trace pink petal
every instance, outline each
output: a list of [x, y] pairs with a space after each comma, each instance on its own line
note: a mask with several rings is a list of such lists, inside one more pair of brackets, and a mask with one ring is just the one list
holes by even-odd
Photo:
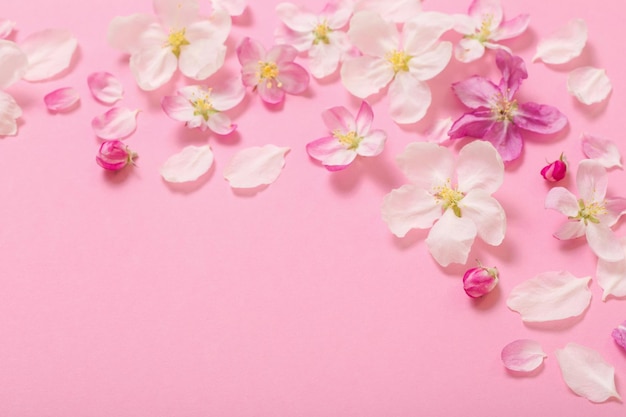
[[191, 104], [188, 99], [180, 95], [174, 96], [163, 96], [161, 103], [162, 108], [167, 115], [171, 118], [178, 121], [187, 122], [191, 120], [194, 116], [195, 109]]
[[130, 68], [140, 88], [146, 91], [154, 90], [169, 82], [177, 67], [177, 60], [175, 55], [167, 48], [157, 47], [142, 50], [142, 51], [131, 56], [130, 63]]
[[506, 93], [508, 100], [512, 100], [523, 80], [527, 78], [528, 74], [524, 60], [521, 57], [513, 55], [505, 49], [501, 48], [496, 51], [496, 64], [502, 74], [502, 78], [499, 84], [499, 88], [504, 95]]
[[4, 39], [8, 37], [12, 32], [15, 26], [15, 22], [11, 21], [7, 19], [0, 19], [0, 39]]
[[396, 160], [398, 166], [410, 182], [424, 189], [429, 190], [433, 187], [446, 185], [452, 178], [454, 170], [454, 159], [451, 152], [448, 148], [433, 143], [419, 142], [413, 142], [406, 146], [403, 152], [397, 156]]
[[388, 0], [384, 1], [376, 0], [360, 0], [356, 2], [355, 11], [361, 11], [366, 10], [378, 13], [380, 15], [386, 20], [396, 23], [403, 23], [410, 17], [418, 15], [421, 11], [421, 0]]
[[78, 93], [73, 87], [67, 87], [58, 89], [48, 94], [44, 97], [44, 101], [49, 111], [55, 112], [62, 111], [70, 109], [78, 102], [80, 98]]
[[337, 106], [326, 110], [322, 113], [322, 117], [327, 128], [332, 132], [338, 131], [344, 134], [357, 130], [357, 127], [355, 119], [351, 113], [343, 106]]
[[245, 67], [250, 64], [252, 64], [256, 70], [259, 61], [264, 61], [266, 52], [262, 45], [259, 42], [248, 37], [247, 37], [242, 40], [236, 51], [238, 59], [241, 65]]
[[503, 15], [503, 11], [501, 5], [500, 0], [473, 0], [470, 6], [468, 11], [469, 15], [478, 19], [483, 20], [488, 17], [491, 17], [493, 26], [498, 26], [502, 20]]
[[282, 84], [281, 88], [288, 94], [300, 94], [306, 90], [309, 84], [310, 78], [308, 72], [303, 67], [298, 64], [292, 62], [283, 64], [279, 68], [279, 75], [276, 79]]
[[112, 47], [130, 54], [138, 52], [143, 47], [143, 36], [152, 25], [157, 25], [155, 16], [144, 14], [134, 14], [129, 16], [118, 16], [113, 19], [109, 25], [107, 32], [107, 41]]
[[384, 197], [382, 205], [382, 218], [394, 235], [398, 237], [404, 237], [412, 228], [425, 229], [430, 228], [437, 219], [441, 217], [443, 211], [433, 196], [426, 190], [414, 184], [407, 184], [397, 189], [393, 190]]
[[493, 115], [491, 110], [487, 108], [480, 108], [478, 109], [464, 114], [453, 123], [448, 133], [450, 139], [455, 139], [467, 137], [474, 138], [484, 138], [497, 122], [493, 119]]
[[160, 174], [167, 182], [178, 183], [194, 181], [207, 172], [213, 164], [214, 157], [209, 145], [199, 147], [193, 146], [187, 146], [179, 153], [171, 156], [160, 169]]
[[568, 91], [571, 95], [575, 96], [581, 103], [588, 105], [601, 102], [606, 99], [612, 90], [612, 86], [611, 82], [607, 76], [605, 70], [597, 68], [586, 66], [574, 70], [569, 74], [567, 83]]
[[405, 24], [403, 28], [403, 32], [404, 48], [405, 52], [412, 56], [418, 56], [431, 49], [438, 43], [440, 37], [454, 26], [454, 18], [450, 15], [438, 12], [428, 11], [424, 11], [410, 18]]
[[[626, 258], [616, 262], [610, 262], [599, 258], [597, 262], [596, 276], [598, 283], [603, 290], [602, 300], [605, 301], [609, 295], [616, 297], [626, 297]], [[625, 254], [626, 252], [626, 239], [621, 237], [620, 243]]]
[[611, 335], [616, 343], [621, 347], [626, 350], [626, 321], [625, 321], [612, 331]]
[[547, 355], [543, 350], [540, 344], [533, 340], [522, 339], [514, 341], [505, 346], [501, 353], [501, 358], [504, 365], [507, 369], [518, 372], [531, 372], [536, 369], [542, 364], [544, 359]]
[[277, 5], [275, 9], [276, 13], [279, 18], [286, 26], [292, 30], [300, 32], [312, 32], [318, 24], [317, 16], [300, 8], [292, 3], [284, 2]]
[[617, 167], [622, 168], [621, 155], [618, 147], [615, 142], [585, 133], [582, 134], [582, 151], [586, 157], [597, 161], [604, 167], [608, 169], [610, 168]]
[[354, 14], [350, 22], [350, 27], [348, 31], [348, 35], [353, 45], [357, 48], [365, 55], [382, 58], [389, 52], [395, 50], [399, 47], [399, 37], [398, 32], [394, 23], [385, 21], [381, 16], [374, 12], [368, 11], [361, 11]]
[[87, 81], [91, 94], [99, 101], [106, 104], [112, 104], [119, 100], [123, 97], [123, 87], [119, 80], [111, 74], [107, 72], [94, 72], [89, 75]]
[[298, 55], [298, 51], [290, 45], [275, 45], [269, 49], [264, 60], [270, 62], [275, 62], [280, 69], [283, 64], [287, 64], [291, 63], [295, 60]]
[[625, 258], [625, 254], [620, 244], [618, 239], [612, 230], [606, 225], [589, 222], [586, 227], [586, 236], [589, 246], [599, 259], [603, 259], [610, 262], [616, 262]]
[[284, 100], [285, 96], [285, 91], [282, 87], [281, 89], [276, 82], [260, 82], [257, 86], [257, 91], [262, 100], [267, 103], [272, 104], [276, 104], [280, 103]]
[[153, 0], [153, 7], [156, 14], [164, 25], [169, 29], [183, 28], [198, 20], [199, 20], [199, 2], [196, 0]]
[[476, 227], [473, 221], [468, 218], [462, 217], [457, 217], [452, 210], [446, 210], [442, 216], [432, 227], [425, 242], [427, 245], [432, 256], [441, 266], [445, 267], [452, 263], [458, 263], [463, 264], [467, 262], [468, 255], [477, 233]]
[[246, 0], [211, 0], [212, 4], [214, 10], [223, 10], [227, 12], [231, 16], [238, 16], [242, 14], [246, 7]]
[[245, 96], [245, 88], [239, 78], [228, 80], [221, 84], [211, 89], [210, 98], [214, 108], [217, 110], [222, 111], [229, 110], [239, 105]]
[[8, 87], [23, 77], [28, 67], [28, 59], [25, 53], [13, 42], [0, 39], [0, 90]]
[[96, 135], [100, 138], [109, 140], [118, 139], [122, 139], [130, 135], [135, 131], [137, 126], [136, 119], [139, 110], [131, 110], [127, 108], [123, 108], [115, 107], [103, 114], [94, 118], [92, 121], [92, 127]]
[[453, 91], [459, 100], [467, 107], [474, 109], [482, 107], [491, 108], [495, 103], [496, 98], [500, 92], [499, 88], [491, 81], [479, 76], [473, 76], [463, 81], [454, 83], [452, 85]]
[[289, 148], [272, 145], [266, 145], [262, 147], [252, 147], [239, 151], [230, 161], [224, 170], [223, 176], [230, 184], [231, 188], [252, 188], [273, 183], [279, 176], [285, 164], [285, 155], [289, 150]]
[[459, 202], [462, 217], [467, 217], [476, 225], [478, 236], [486, 243], [493, 246], [497, 246], [501, 244], [504, 238], [506, 230], [506, 216], [504, 210], [495, 198], [491, 197], [486, 191], [478, 189], [470, 192]]
[[545, 208], [556, 210], [569, 217], [576, 217], [579, 210], [578, 199], [570, 191], [562, 187], [554, 187], [549, 190], [546, 196], [545, 203]]
[[391, 83], [388, 91], [390, 102], [390, 115], [394, 122], [401, 124], [405, 124], [414, 123], [420, 120], [425, 116], [432, 101], [432, 95], [429, 86], [423, 81], [421, 81], [410, 73], [406, 72], [399, 72]]
[[522, 14], [510, 20], [502, 22], [496, 30], [492, 32], [490, 39], [494, 41], [504, 40], [513, 38], [518, 36], [524, 32], [527, 28], [529, 24], [530, 18], [529, 14]]
[[614, 368], [604, 360], [600, 354], [593, 349], [573, 343], [569, 343], [565, 348], [555, 351], [564, 382], [575, 394], [587, 398], [590, 402], [600, 403], [606, 401], [611, 398], [621, 399], [616, 389], [614, 379]]
[[306, 146], [306, 150], [309, 156], [319, 161], [330, 170], [336, 171], [345, 168], [355, 160], [357, 153], [353, 150], [346, 149], [334, 136], [321, 138], [307, 144]]
[[512, 289], [507, 300], [507, 305], [510, 309], [520, 313], [522, 320], [526, 322], [543, 322], [559, 320], [577, 316], [583, 313], [588, 306], [591, 299], [591, 292], [588, 287], [591, 277], [578, 278], [566, 271], [545, 272], [523, 282]]
[[356, 132], [362, 135], [367, 134], [370, 130], [374, 115], [371, 106], [366, 101], [362, 101], [358, 112], [356, 118]]
[[604, 206], [607, 212], [597, 216], [600, 222], [607, 225], [607, 226], [612, 227], [619, 219], [622, 215], [626, 214], [626, 198], [616, 197], [618, 198], [608, 198], [604, 200]]
[[560, 240], [569, 240], [577, 238], [584, 236], [586, 232], [586, 228], [584, 222], [577, 220], [570, 220], [565, 223], [554, 233], [554, 237]]
[[512, 122], [522, 129], [544, 134], [549, 134], [557, 132], [561, 130], [567, 125], [568, 121], [567, 117], [554, 107], [546, 105], [542, 105], [530, 102], [520, 104]]
[[453, 123], [451, 117], [448, 117], [437, 120], [425, 133], [428, 141], [440, 144], [450, 139], [448, 135]]
[[340, 71], [341, 79], [344, 86], [350, 93], [360, 98], [366, 98], [371, 95], [377, 93], [388, 84], [394, 77], [394, 70], [387, 60], [381, 58], [364, 56], [347, 59], [342, 65]]
[[576, 182], [579, 195], [584, 201], [589, 203], [593, 201], [600, 202], [604, 200], [608, 184], [608, 174], [603, 166], [598, 161], [588, 159], [587, 160], [583, 160], [579, 163], [576, 175]]
[[473, 141], [462, 148], [459, 153], [456, 170], [457, 172], [459, 191], [466, 193], [473, 190], [482, 190], [489, 194], [494, 193], [502, 185], [504, 178], [504, 165], [500, 156], [495, 148], [489, 142], [481, 141]]
[[12, 96], [0, 90], [0, 136], [12, 136], [17, 134], [17, 124], [16, 120], [22, 115], [22, 111], [18, 104], [15, 101]]
[[586, 22], [582, 19], [574, 19], [538, 43], [536, 55], [533, 57], [532, 62], [540, 59], [544, 62], [550, 64], [561, 64], [566, 63], [580, 55], [587, 41], [587, 27]]
[[230, 118], [226, 114], [222, 113], [216, 113], [209, 116], [209, 120], [207, 122], [208, 127], [215, 133], [222, 135], [227, 135], [233, 132], [237, 127], [237, 125], [232, 123]]
[[387, 138], [387, 134], [381, 130], [375, 130], [368, 133], [361, 141], [356, 151], [358, 155], [363, 156], [369, 157], [379, 155], [383, 151], [385, 142]]
[[28, 81], [40, 81], [48, 79], [57, 75], [67, 69], [70, 65], [73, 56], [77, 46], [77, 40], [69, 31], [60, 29], [47, 29], [30, 35], [21, 43], [21, 47], [28, 58], [29, 66], [23, 78]]
[[491, 142], [500, 154], [504, 162], [508, 162], [516, 159], [520, 156], [523, 146], [521, 135], [516, 125], [511, 123], [503, 122], [495, 122], [481, 139]]

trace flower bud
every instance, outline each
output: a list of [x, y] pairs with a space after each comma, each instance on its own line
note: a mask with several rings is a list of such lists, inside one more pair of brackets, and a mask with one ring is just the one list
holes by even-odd
[[563, 154], [562, 153], [559, 159], [550, 163], [541, 170], [541, 175], [548, 181], [552, 182], [556, 182], [561, 180], [565, 177], [567, 170], [567, 164]]
[[612, 331], [612, 336], [617, 344], [623, 348], [626, 349], [626, 321], [620, 325]]
[[103, 142], [96, 157], [96, 161], [102, 168], [115, 171], [120, 170], [130, 164], [134, 164], [134, 159], [139, 155], [132, 151], [120, 140], [108, 140]]
[[463, 278], [464, 289], [468, 296], [475, 298], [481, 297], [492, 291], [496, 286], [499, 280], [499, 276], [497, 268], [488, 268], [484, 267], [479, 263], [479, 267], [472, 268], [466, 271]]

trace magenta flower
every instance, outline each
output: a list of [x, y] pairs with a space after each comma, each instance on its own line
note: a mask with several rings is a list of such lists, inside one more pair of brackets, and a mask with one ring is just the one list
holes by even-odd
[[130, 164], [134, 165], [134, 160], [138, 155], [122, 142], [118, 140], [108, 140], [103, 142], [96, 157], [96, 162], [104, 169], [115, 171], [121, 170]]
[[520, 104], [514, 97], [523, 80], [528, 76], [524, 62], [520, 57], [514, 56], [503, 50], [497, 50], [496, 55], [496, 63], [503, 75], [498, 85], [480, 76], [474, 76], [464, 81], [453, 84], [453, 89], [460, 101], [472, 110], [456, 120], [448, 133], [451, 139], [470, 137], [481, 139], [491, 142], [498, 151], [505, 162], [515, 160], [521, 153], [523, 145], [520, 129], [543, 134], [550, 134], [560, 131], [567, 123], [567, 118], [555, 107], [528, 102]]
[[373, 119], [372, 107], [364, 100], [355, 119], [346, 108], [341, 106], [331, 108], [322, 113], [323, 120], [331, 132], [332, 136], [323, 137], [307, 144], [306, 149], [309, 156], [320, 161], [329, 171], [337, 171], [345, 168], [354, 161], [357, 155], [366, 156], [376, 156], [382, 152], [387, 135], [383, 130], [370, 130]]
[[561, 180], [566, 176], [567, 170], [567, 164], [565, 158], [562, 153], [558, 160], [556, 160], [550, 163], [543, 168], [540, 173], [547, 181], [552, 182], [557, 182]]
[[467, 295], [473, 298], [479, 298], [491, 292], [496, 286], [499, 280], [499, 274], [497, 268], [491, 268], [483, 267], [479, 261], [479, 266], [466, 271], [463, 278], [463, 283], [464, 289]]
[[275, 45], [268, 51], [258, 42], [246, 37], [237, 49], [237, 55], [242, 68], [243, 85], [252, 87], [257, 90], [262, 100], [267, 103], [274, 104], [282, 102], [286, 93], [291, 94], [299, 94], [307, 88], [309, 83], [309, 73], [301, 66], [293, 62], [298, 54], [297, 50], [289, 45]]

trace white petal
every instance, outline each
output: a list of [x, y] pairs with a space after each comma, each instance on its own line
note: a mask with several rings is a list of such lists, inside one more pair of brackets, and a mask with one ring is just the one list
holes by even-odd
[[405, 150], [397, 156], [396, 160], [399, 167], [410, 182], [422, 188], [430, 191], [434, 187], [445, 185], [451, 180], [454, 168], [454, 159], [451, 152], [448, 148], [432, 143], [422, 142], [413, 142], [406, 146]]
[[555, 351], [564, 382], [577, 395], [587, 398], [589, 401], [597, 403], [603, 402], [613, 397], [619, 399], [621, 399], [616, 389], [614, 379], [614, 368], [604, 360], [600, 354], [593, 349], [573, 343], [569, 343], [565, 348]]
[[74, 106], [78, 102], [80, 98], [78, 93], [73, 87], [67, 87], [58, 89], [44, 96], [44, 101], [49, 111], [56, 112], [68, 110]]
[[359, 0], [355, 6], [355, 11], [367, 10], [375, 12], [379, 14], [385, 19], [397, 23], [402, 23], [421, 12], [421, 0], [388, 0], [384, 1], [378, 0]]
[[99, 101], [106, 104], [112, 104], [121, 99], [124, 92], [123, 87], [119, 80], [111, 74], [107, 72], [94, 72], [89, 75], [87, 81], [91, 94]]
[[545, 208], [556, 210], [569, 217], [576, 217], [579, 209], [578, 201], [575, 195], [565, 188], [561, 187], [555, 187], [550, 189], [546, 196], [545, 203]]
[[13, 30], [15, 26], [15, 22], [12, 21], [7, 19], [0, 19], [0, 39], [4, 39], [8, 37], [11, 33]]
[[423, 81], [421, 81], [410, 73], [406, 72], [402, 72], [397, 74], [395, 78], [391, 83], [388, 91], [390, 102], [390, 116], [396, 123], [403, 124], [415, 123], [424, 117], [431, 103], [432, 97], [430, 87]]
[[13, 42], [0, 39], [0, 90], [8, 87], [17, 81], [22, 78], [28, 67], [28, 59], [25, 53]]
[[177, 60], [175, 55], [167, 48], [157, 47], [146, 49], [132, 55], [130, 61], [130, 68], [140, 88], [147, 91], [155, 90], [168, 82], [171, 78], [177, 68]]
[[612, 89], [612, 85], [604, 69], [587, 66], [573, 70], [568, 76], [567, 84], [568, 92], [575, 97], [582, 103], [588, 105], [600, 102], [607, 98]]
[[592, 294], [588, 287], [591, 277], [578, 278], [566, 271], [545, 272], [525, 281], [513, 288], [507, 300], [507, 305], [510, 309], [519, 312], [524, 322], [544, 322], [564, 319], [577, 316], [584, 312], [590, 302]]
[[431, 79], [443, 71], [449, 62], [452, 54], [452, 44], [449, 42], [439, 42], [429, 49], [412, 58], [408, 63], [410, 73], [415, 77], [423, 81]]
[[131, 54], [135, 53], [141, 49], [143, 34], [149, 31], [152, 25], [156, 25], [156, 19], [154, 15], [140, 14], [135, 14], [128, 16], [117, 16], [111, 22], [107, 30], [107, 41], [112, 47]]
[[394, 72], [392, 66], [385, 59], [374, 57], [362, 56], [345, 60], [341, 68], [340, 73], [342, 82], [345, 88], [352, 94], [360, 98], [365, 98], [373, 94], [377, 93], [389, 83], [394, 78]]
[[198, 20], [199, 12], [199, 2], [196, 0], [153, 0], [152, 2], [154, 10], [156, 14], [168, 29], [178, 29], [183, 28]]
[[279, 176], [285, 164], [285, 155], [290, 149], [286, 147], [278, 147], [274, 145], [266, 145], [262, 147], [252, 147], [239, 151], [230, 161], [224, 170], [223, 176], [230, 184], [232, 188], [253, 188], [259, 186], [273, 183]]
[[434, 197], [425, 190], [413, 184], [408, 184], [392, 191], [384, 197], [381, 210], [383, 219], [393, 234], [399, 237], [404, 237], [412, 228], [425, 229], [431, 227], [435, 221], [442, 215], [441, 208], [437, 203]]
[[226, 11], [229, 15], [234, 16], [238, 16], [242, 14], [246, 7], [246, 0], [211, 0], [213, 8], [216, 10], [222, 10]]
[[481, 42], [476, 39], [472, 38], [463, 38], [458, 43], [455, 48], [455, 55], [456, 59], [462, 62], [466, 63], [474, 61], [480, 58], [484, 55], [485, 51], [485, 46]]
[[439, 39], [442, 34], [449, 30], [454, 26], [455, 20], [453, 16], [442, 13], [429, 11], [425, 11], [416, 15], [406, 22], [403, 28], [404, 50], [410, 55], [414, 56], [419, 55], [433, 47]]
[[309, 58], [309, 69], [313, 77], [320, 79], [332, 74], [337, 70], [342, 56], [342, 50], [331, 44], [328, 45], [322, 42], [321, 42], [316, 45], [314, 44], [308, 52]]
[[598, 202], [602, 202], [605, 198], [608, 185], [608, 174], [606, 170], [598, 161], [588, 159], [580, 161], [576, 175], [576, 182], [579, 195], [585, 202], [589, 203], [593, 201]]
[[275, 11], [280, 20], [290, 29], [299, 32], [310, 32], [314, 30], [318, 23], [317, 17], [313, 14], [289, 2], [278, 3], [275, 9]]
[[500, 245], [504, 238], [506, 230], [506, 216], [504, 210], [495, 198], [491, 197], [486, 191], [477, 189], [470, 192], [459, 202], [462, 217], [467, 217], [474, 222], [477, 228], [478, 236], [486, 243], [493, 246]]
[[103, 114], [94, 118], [92, 121], [92, 127], [96, 135], [100, 138], [110, 140], [122, 139], [128, 136], [135, 131], [137, 126], [136, 119], [139, 110], [131, 110], [127, 108], [115, 107]]
[[539, 343], [533, 340], [522, 339], [514, 341], [505, 346], [501, 353], [501, 358], [504, 365], [507, 369], [518, 372], [531, 372], [539, 367], [547, 356]]
[[548, 64], [563, 64], [580, 55], [587, 41], [587, 27], [586, 22], [582, 19], [573, 19], [564, 26], [539, 42], [536, 54], [532, 60], [535, 61], [539, 59]]
[[426, 243], [433, 258], [442, 266], [447, 266], [451, 263], [466, 263], [469, 252], [474, 241], [477, 231], [474, 222], [467, 218], [457, 217], [451, 209], [447, 209], [444, 213], [442, 217], [436, 222], [430, 231], [426, 240]]
[[612, 262], [616, 262], [624, 259], [625, 254], [617, 238], [612, 230], [608, 226], [601, 223], [597, 224], [590, 221], [585, 228], [588, 245], [599, 258]]
[[490, 194], [494, 193], [501, 186], [504, 179], [504, 165], [498, 152], [490, 142], [476, 140], [466, 145], [460, 150], [457, 162], [457, 171], [459, 190], [462, 192], [468, 192], [471, 190], [482, 190]]
[[362, 11], [354, 14], [350, 22], [350, 27], [348, 31], [348, 35], [353, 45], [360, 50], [362, 54], [381, 58], [391, 51], [398, 49], [399, 45], [399, 39], [398, 32], [394, 23], [386, 21], [377, 13], [369, 11]]
[[215, 42], [209, 39], [203, 39], [186, 46], [181, 52], [178, 63], [181, 72], [188, 77], [197, 80], [204, 80], [215, 73], [223, 66], [226, 53], [226, 46]]
[[[626, 297], [626, 259], [615, 262], [610, 262], [599, 258], [597, 263], [596, 276], [598, 283], [603, 290], [602, 300], [604, 301], [610, 295], [617, 297]], [[620, 242], [622, 246], [622, 250], [626, 253], [626, 238], [622, 238]]]
[[598, 161], [603, 166], [608, 169], [610, 168], [617, 167], [622, 168], [621, 155], [618, 147], [615, 142], [585, 133], [582, 134], [582, 151], [586, 157]]
[[22, 111], [18, 104], [15, 101], [12, 96], [4, 92], [0, 91], [0, 136], [11, 136], [17, 134], [17, 124], [16, 119], [22, 115]]
[[428, 141], [439, 144], [449, 140], [448, 132], [452, 126], [453, 122], [451, 116], [446, 118], [438, 119], [424, 134]]
[[568, 240], [577, 238], [581, 237], [585, 235], [586, 229], [584, 222], [579, 220], [569, 220], [559, 227], [559, 229], [554, 233], [554, 237], [560, 240]]
[[77, 41], [70, 31], [59, 29], [47, 29], [28, 36], [20, 45], [22, 49], [26, 54], [28, 58], [29, 66], [23, 78], [28, 81], [39, 81], [48, 79], [57, 75], [69, 67], [73, 56], [77, 46]]
[[197, 179], [208, 171], [212, 165], [214, 160], [213, 153], [209, 145], [199, 147], [193, 146], [187, 146], [179, 153], [171, 156], [160, 169], [161, 176], [168, 182], [179, 183], [193, 181]]

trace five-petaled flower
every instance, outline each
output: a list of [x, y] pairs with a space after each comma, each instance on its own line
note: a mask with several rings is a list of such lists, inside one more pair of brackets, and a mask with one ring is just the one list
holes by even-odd
[[370, 130], [373, 119], [373, 113], [371, 107], [367, 102], [363, 101], [356, 117], [353, 117], [345, 107], [341, 106], [331, 108], [322, 113], [323, 120], [331, 132], [332, 136], [323, 137], [307, 144], [306, 149], [308, 154], [313, 158], [320, 161], [329, 171], [337, 171], [345, 168], [354, 161], [357, 156], [376, 156], [382, 152], [387, 135], [383, 130]]
[[245, 86], [250, 86], [257, 90], [262, 100], [267, 103], [276, 104], [284, 100], [285, 93], [294, 94], [302, 93], [309, 86], [309, 73], [301, 66], [294, 61], [298, 54], [297, 50], [289, 45], [275, 45], [268, 51], [258, 42], [246, 36], [237, 49], [237, 55], [242, 68], [242, 81]]
[[16, 135], [18, 130], [17, 119], [22, 115], [22, 111], [20, 107], [12, 96], [2, 90], [13, 84], [17, 81], [22, 78], [28, 67], [28, 59], [25, 53], [13, 42], [6, 40], [0, 39], [0, 136]]
[[502, 74], [502, 79], [498, 85], [480, 76], [475, 76], [452, 85], [454, 92], [461, 102], [472, 110], [456, 120], [448, 133], [451, 139], [470, 137], [481, 139], [491, 142], [499, 152], [505, 162], [512, 161], [520, 156], [523, 145], [520, 129], [543, 134], [550, 134], [560, 131], [567, 123], [567, 118], [555, 107], [528, 102], [519, 104], [514, 97], [523, 80], [528, 76], [524, 62], [520, 57], [514, 56], [503, 50], [497, 50], [496, 55], [496, 63]]
[[412, 229], [431, 229], [426, 240], [426, 244], [435, 260], [444, 267], [452, 263], [465, 263], [477, 234], [487, 244], [497, 246], [503, 241], [506, 228], [506, 218], [504, 210], [495, 198], [490, 195], [502, 185], [504, 174], [504, 165], [498, 153], [490, 143], [482, 141], [473, 141], [460, 150], [456, 163], [450, 150], [434, 143], [411, 143], [397, 159], [399, 166], [411, 183], [394, 190], [385, 197], [382, 206], [382, 216], [393, 234], [401, 238]]

